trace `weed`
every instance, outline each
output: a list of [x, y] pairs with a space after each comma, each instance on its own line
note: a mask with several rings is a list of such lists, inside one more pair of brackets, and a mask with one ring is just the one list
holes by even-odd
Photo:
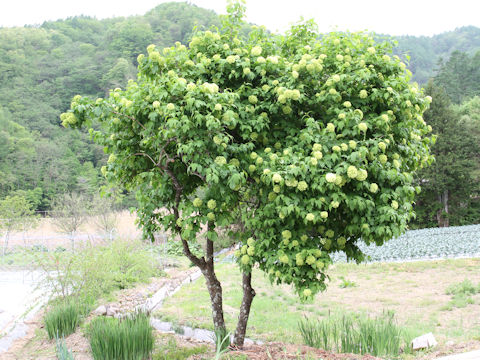
[[194, 355], [203, 354], [209, 350], [207, 346], [203, 345], [195, 347], [179, 347], [176, 342], [174, 338], [169, 339], [167, 344], [160, 347], [153, 356], [153, 360], [184, 360]]
[[453, 284], [449, 286], [446, 290], [446, 295], [452, 295], [452, 299], [448, 302], [446, 306], [442, 307], [442, 310], [451, 310], [454, 308], [463, 308], [470, 304], [474, 303], [472, 296], [480, 292], [480, 284], [475, 286], [470, 280], [466, 279], [462, 282], [457, 284]]
[[172, 326], [172, 330], [176, 333], [182, 335], [184, 334], [184, 330], [183, 326], [179, 325], [180, 324], [173, 323]]
[[470, 280], [466, 279], [462, 282], [457, 284], [453, 284], [448, 287], [446, 291], [447, 296], [448, 295], [457, 295], [462, 294], [469, 295], [473, 295], [480, 292], [480, 285], [475, 286]]
[[344, 288], [355, 287], [357, 286], [355, 282], [347, 279], [343, 276], [340, 277], [341, 282], [339, 286], [340, 288]]
[[92, 353], [95, 360], [115, 360], [119, 359], [138, 360], [149, 358], [154, 346], [154, 337], [153, 330], [150, 324], [148, 316], [142, 313], [138, 313], [121, 320], [113, 318], [96, 318], [90, 324], [88, 331]]
[[139, 282], [148, 282], [152, 276], [158, 275], [158, 270], [155, 266], [156, 260], [153, 254], [146, 249], [138, 242], [115, 240], [107, 246], [87, 246], [81, 249], [77, 249], [75, 253], [69, 251], [55, 252], [36, 255], [36, 263], [43, 271], [42, 286], [52, 290], [52, 296], [64, 298], [71, 296], [96, 299], [106, 295], [117, 289], [122, 289], [130, 287]]

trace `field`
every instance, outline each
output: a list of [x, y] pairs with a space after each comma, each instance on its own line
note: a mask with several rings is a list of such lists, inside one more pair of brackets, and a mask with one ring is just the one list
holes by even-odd
[[[406, 340], [432, 331], [440, 345], [434, 351], [403, 355], [404, 358], [432, 359], [439, 354], [468, 350], [480, 347], [480, 260], [478, 256], [480, 225], [454, 228], [415, 230], [378, 248], [365, 248], [365, 252], [370, 256], [370, 262], [358, 265], [345, 262], [340, 255], [336, 254], [336, 262], [329, 270], [328, 288], [325, 292], [317, 295], [313, 301], [302, 303], [289, 286], [272, 285], [261, 271], [254, 269], [253, 286], [257, 294], [254, 300], [247, 330], [247, 338], [299, 347], [303, 342], [298, 325], [301, 319], [317, 320], [344, 314], [377, 316], [387, 311], [394, 312], [396, 320], [403, 330]], [[163, 307], [155, 312], [154, 316], [173, 323], [176, 329], [180, 324], [197, 328], [212, 329], [210, 302], [203, 277], [184, 286], [164, 303]], [[228, 330], [234, 332], [242, 295], [240, 286], [241, 275], [230, 251], [217, 260], [217, 272], [223, 288], [224, 308]], [[57, 237], [58, 243], [51, 241], [50, 245], [36, 254], [54, 255], [59, 246], [65, 246], [68, 254], [68, 238], [61, 238], [49, 220], [44, 219], [35, 232], [27, 235], [30, 240], [42, 238], [42, 234]], [[172, 264], [176, 266], [176, 274], [188, 270], [189, 265], [185, 258], [171, 255], [181, 255], [181, 247], [167, 248], [170, 253], [168, 262], [162, 246], [158, 247], [143, 243], [140, 248], [146, 247], [158, 257], [159, 265]], [[15, 354], [29, 357], [41, 349], [50, 355], [54, 349], [54, 343], [46, 339], [44, 331], [36, 328], [35, 333]], [[134, 216], [124, 212], [118, 219], [118, 233], [122, 232], [124, 241], [139, 235], [134, 225]], [[90, 359], [87, 344], [81, 328], [66, 344], [74, 350]], [[13, 265], [28, 261], [28, 252], [16, 251], [1, 259], [6, 266], [13, 260]], [[108, 280], [116, 263], [112, 263], [94, 274]], [[92, 220], [82, 229], [89, 242], [96, 230]], [[100, 249], [115, 248], [119, 243], [108, 244], [104, 241], [91, 241]], [[109, 301], [130, 296], [128, 292], [124, 295], [108, 296]], [[172, 339], [168, 338], [159, 348], [171, 346]], [[115, 250], [107, 252], [113, 262]], [[78, 347], [73, 339], [79, 340], [83, 347]], [[184, 344], [185, 340], [177, 337], [180, 344]], [[20, 250], [22, 244], [13, 244]], [[166, 281], [159, 276], [158, 281]]]
[[[439, 259], [461, 257], [476, 257], [480, 256], [480, 225], [470, 225], [466, 226], [461, 226], [445, 228], [431, 228], [407, 231], [404, 235], [389, 241], [380, 247], [373, 245], [367, 246], [363, 243], [358, 244], [362, 251], [370, 257], [370, 261], [405, 261], [423, 259]], [[345, 257], [343, 253], [338, 253], [333, 256], [336, 261], [344, 261]]]
[[[399, 322], [412, 338], [432, 331], [441, 344], [451, 341], [460, 343], [480, 338], [480, 295], [471, 296], [472, 304], [456, 302], [451, 295], [447, 295], [447, 289], [467, 279], [477, 285], [480, 281], [480, 259], [459, 259], [457, 260], [427, 261], [400, 263], [380, 263], [363, 265], [343, 264], [335, 264], [330, 272], [330, 281], [327, 292], [317, 295], [313, 302], [302, 304], [288, 286], [272, 286], [260, 271], [254, 271], [254, 287], [258, 296], [254, 299], [247, 335], [254, 339], [300, 343], [302, 339], [298, 331], [298, 322], [303, 316], [311, 319], [322, 318], [332, 313], [354, 312], [358, 313], [379, 314], [386, 310], [393, 310]], [[163, 309], [157, 314], [165, 319], [204, 328], [211, 328], [211, 313], [208, 296], [203, 279], [199, 279], [194, 283], [186, 286], [166, 302]], [[226, 321], [233, 331], [241, 299], [240, 274], [235, 264], [220, 264], [217, 269], [223, 285]]]

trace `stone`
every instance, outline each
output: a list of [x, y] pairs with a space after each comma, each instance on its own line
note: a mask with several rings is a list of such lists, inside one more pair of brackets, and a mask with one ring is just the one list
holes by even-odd
[[109, 306], [107, 309], [106, 314], [108, 316], [115, 316], [119, 311], [119, 309], [113, 306]]
[[413, 350], [417, 350], [424, 349], [436, 346], [438, 344], [435, 338], [432, 333], [428, 333], [416, 338], [412, 340], [411, 344]]
[[245, 346], [249, 346], [254, 345], [254, 341], [250, 339], [244, 339], [244, 344]]
[[107, 309], [105, 305], [100, 305], [98, 308], [93, 311], [93, 314], [100, 316], [103, 316], [107, 314]]

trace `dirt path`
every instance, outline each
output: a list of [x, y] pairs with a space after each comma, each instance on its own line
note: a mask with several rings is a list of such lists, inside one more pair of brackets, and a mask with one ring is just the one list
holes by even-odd
[[40, 273], [32, 271], [1, 271], [0, 277], [0, 354], [6, 351], [15, 340], [26, 335], [28, 327], [27, 323], [37, 313], [46, 300], [41, 291], [35, 289], [39, 281]]

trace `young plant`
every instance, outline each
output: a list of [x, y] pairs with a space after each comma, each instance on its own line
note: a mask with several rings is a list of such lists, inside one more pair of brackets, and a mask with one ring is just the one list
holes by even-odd
[[343, 276], [340, 277], [341, 282], [339, 286], [341, 288], [355, 287], [357, 286], [355, 282], [347, 279]]
[[69, 235], [71, 243], [71, 248], [73, 252], [75, 249], [75, 235], [87, 219], [88, 213], [88, 200], [84, 194], [71, 192], [73, 193], [67, 193], [55, 199], [51, 213], [53, 220], [53, 222], [59, 231]]
[[87, 305], [77, 303], [71, 300], [69, 301], [63, 301], [50, 308], [44, 318], [45, 328], [50, 339], [61, 337], [65, 337], [75, 332], [76, 328], [80, 323], [84, 315], [87, 314], [89, 309]]
[[[222, 28], [205, 31], [195, 30], [188, 47], [179, 43], [160, 51], [152, 43], [138, 58], [138, 80], [129, 82], [125, 90], [115, 89], [104, 99], [90, 99], [77, 95], [72, 99], [71, 110], [61, 115], [62, 125], [71, 127], [96, 126], [90, 130], [91, 135], [111, 156], [102, 171], [108, 180], [137, 191], [139, 222], [148, 238], [158, 231], [167, 230], [181, 239], [184, 254], [203, 272], [210, 295], [214, 329], [225, 332], [222, 288], [215, 272], [213, 249], [220, 229], [237, 224], [241, 246], [236, 255], [242, 272], [243, 297], [233, 342], [243, 346], [250, 309], [255, 293], [251, 283], [253, 265], [266, 272], [272, 282], [292, 284], [303, 300], [326, 288], [325, 280], [332, 253], [343, 250], [349, 259], [359, 262], [365, 258], [356, 240], [379, 245], [405, 231], [407, 222], [413, 217], [412, 205], [416, 190], [412, 175], [417, 169], [429, 163], [430, 129], [421, 117], [431, 101], [416, 85], [409, 84], [410, 77], [399, 57], [391, 57], [392, 43], [375, 44], [372, 35], [359, 33], [332, 33], [321, 36], [312, 21], [293, 26], [284, 36], [272, 35], [263, 28], [253, 28], [247, 39], [242, 34], [245, 7], [239, 1], [229, 4]], [[203, 231], [207, 237], [205, 255], [196, 257], [189, 247]]]
[[63, 338], [56, 338], [56, 350], [57, 358], [60, 360], [74, 360], [74, 358], [72, 353], [67, 347]]
[[376, 356], [398, 356], [403, 349], [408, 347], [410, 339], [406, 339], [405, 334], [403, 329], [397, 325], [392, 312], [385, 312], [380, 316], [373, 318], [366, 316], [350, 314], [345, 314], [341, 316], [329, 316], [324, 319], [316, 321], [317, 320], [302, 319], [299, 323], [299, 328], [305, 344], [310, 346], [327, 350], [346, 353], [369, 354]]
[[101, 317], [94, 319], [89, 325], [88, 335], [93, 356], [95, 360], [116, 360], [120, 359], [141, 360], [149, 358], [153, 350], [155, 338], [154, 339], [153, 329], [150, 324], [149, 318], [146, 314], [138, 313], [130, 317], [120, 320], [115, 318]]

